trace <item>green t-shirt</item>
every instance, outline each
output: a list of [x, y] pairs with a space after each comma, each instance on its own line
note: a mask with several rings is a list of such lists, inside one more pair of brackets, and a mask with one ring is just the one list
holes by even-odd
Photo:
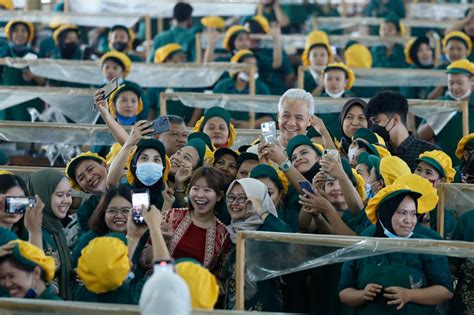
[[165, 45], [172, 43], [176, 43], [182, 46], [183, 50], [188, 54], [189, 61], [193, 61], [195, 58], [195, 48], [194, 50], [195, 35], [192, 29], [187, 29], [179, 27], [173, 26], [172, 28], [159, 34], [154, 37], [153, 44], [150, 55], [148, 59], [152, 63], [154, 59], [155, 51], [159, 48]]
[[266, 83], [272, 95], [282, 95], [288, 88], [285, 83], [285, 76], [295, 73], [293, 67], [286, 53], [282, 50], [282, 63], [279, 69], [273, 69], [273, 49], [264, 49], [258, 49], [255, 53], [256, 58], [258, 63], [258, 70], [262, 80]]

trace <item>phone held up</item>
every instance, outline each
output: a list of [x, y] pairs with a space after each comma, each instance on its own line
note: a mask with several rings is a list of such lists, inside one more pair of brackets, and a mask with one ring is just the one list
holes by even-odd
[[272, 122], [266, 122], [261, 124], [261, 130], [262, 138], [264, 143], [272, 144], [275, 143], [277, 138], [276, 125], [275, 121], [270, 121]]
[[[118, 78], [114, 78], [102, 88], [101, 89], [104, 93], [104, 95], [102, 99], [100, 100], [104, 100], [108, 98], [114, 91], [118, 89], [119, 85]], [[95, 104], [93, 106], [93, 110], [95, 110], [96, 109]]]
[[302, 180], [298, 181], [298, 183], [302, 189], [303, 189], [309, 192], [314, 194], [314, 191], [309, 181], [305, 180]]
[[[340, 157], [338, 150], [334, 149], [326, 149], [323, 151], [323, 155], [322, 158], [324, 158], [326, 156], [330, 156], [337, 160], [341, 164]], [[335, 178], [327, 174], [326, 175], [327, 179], [331, 180], [335, 180]]]
[[36, 205], [36, 201], [35, 197], [30, 196], [24, 197], [20, 197], [6, 196], [5, 199], [4, 203], [5, 207], [5, 212], [11, 214], [23, 214], [25, 213], [27, 208], [32, 208]]
[[150, 206], [150, 201], [149, 190], [147, 189], [136, 189], [132, 190], [132, 205], [133, 209], [132, 212], [132, 216], [134, 223], [138, 225], [142, 225], [145, 224], [144, 217], [143, 219], [142, 212], [142, 206], [143, 204], [147, 210]]
[[169, 118], [165, 116], [162, 116], [153, 121], [153, 132], [146, 135], [149, 136], [153, 136], [157, 134], [162, 134], [160, 133], [166, 132], [170, 130], [170, 125]]

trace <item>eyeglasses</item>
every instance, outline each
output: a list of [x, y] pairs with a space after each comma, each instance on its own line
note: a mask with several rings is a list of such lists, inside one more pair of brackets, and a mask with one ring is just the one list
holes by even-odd
[[245, 196], [236, 196], [230, 195], [226, 197], [226, 200], [229, 205], [230, 204], [234, 203], [234, 201], [238, 204], [243, 204], [247, 201], [247, 197]]
[[118, 209], [112, 208], [108, 208], [110, 209], [106, 209], [105, 212], [106, 214], [111, 216], [115, 216], [119, 213], [125, 216], [128, 216], [132, 209], [130, 208], [122, 208]]

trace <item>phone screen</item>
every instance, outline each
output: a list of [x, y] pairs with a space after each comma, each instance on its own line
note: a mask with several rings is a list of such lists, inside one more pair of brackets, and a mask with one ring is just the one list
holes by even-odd
[[144, 218], [143, 218], [141, 209], [143, 204], [148, 210], [150, 201], [149, 198], [149, 193], [148, 189], [144, 189], [142, 190], [134, 190], [132, 193], [133, 218], [133, 219], [136, 224], [144, 224]]
[[33, 197], [16, 197], [8, 196], [6, 197], [5, 198], [5, 211], [6, 213], [17, 214], [21, 214], [25, 213], [27, 208], [29, 207], [33, 208], [34, 207], [36, 203], [36, 199]]
[[269, 122], [266, 122], [261, 124], [261, 129], [262, 137], [264, 142], [267, 143], [271, 144], [276, 142], [277, 135], [276, 132], [276, 123], [273, 121]]

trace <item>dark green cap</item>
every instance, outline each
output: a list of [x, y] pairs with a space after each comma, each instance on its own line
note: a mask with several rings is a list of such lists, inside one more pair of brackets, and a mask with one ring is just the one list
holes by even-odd
[[423, 157], [415, 159], [420, 162], [421, 161], [422, 161], [434, 167], [439, 174], [440, 178], [445, 177], [446, 177], [445, 173], [441, 165], [434, 159], [430, 157], [426, 156]]
[[311, 127], [307, 129], [306, 136], [310, 138], [310, 139], [314, 137], [321, 137], [321, 135], [315, 128], [311, 126]]
[[367, 166], [370, 170], [373, 166], [371, 164], [369, 159], [370, 155], [368, 152], [364, 151], [359, 154], [357, 163], [359, 164], [363, 164]]
[[359, 139], [363, 139], [367, 141], [371, 144], [376, 143], [378, 143], [378, 139], [373, 131], [367, 128], [361, 128], [357, 129], [353, 136], [353, 138], [354, 140]]
[[236, 151], [235, 151], [229, 148], [218, 148], [214, 153], [214, 163], [223, 156], [227, 154], [233, 156], [236, 160], [237, 162], [239, 155]]
[[371, 166], [371, 168], [375, 168], [376, 172], [378, 178], [381, 178], [380, 169], [380, 163], [381, 159], [378, 157], [374, 155], [370, 155], [369, 158], [369, 162]]
[[461, 74], [465, 75], [472, 76], [472, 74], [469, 70], [461, 68], [450, 68], [452, 69], [448, 69], [447, 72], [449, 74]]
[[203, 122], [200, 127], [201, 131], [203, 130], [204, 126], [208, 120], [214, 117], [218, 117], [222, 118], [226, 122], [227, 126], [230, 126], [231, 116], [229, 111], [221, 107], [213, 107], [208, 110], [205, 113]]
[[204, 141], [208, 148], [212, 151], [216, 150], [215, 149], [209, 136], [209, 135], [203, 132], [194, 132], [188, 135], [188, 141], [193, 139], [198, 138]]
[[354, 187], [357, 187], [357, 182], [355, 177], [353, 173], [352, 174], [352, 169], [350, 165], [346, 160], [342, 159], [341, 158], [341, 163], [344, 171], [349, 178]]
[[290, 140], [287, 146], [287, 153], [289, 158], [291, 159], [291, 157], [295, 149], [299, 146], [303, 145], [307, 145], [311, 147], [319, 156], [322, 156], [322, 152], [316, 147], [313, 144], [308, 136], [304, 135], [297, 135]]
[[239, 168], [241, 164], [247, 160], [254, 160], [258, 162], [259, 161], [258, 156], [257, 154], [249, 152], [242, 152], [238, 157], [237, 162], [239, 166]]
[[8, 243], [9, 241], [18, 239], [17, 235], [9, 229], [2, 227], [0, 227], [0, 246], [2, 246]]
[[195, 138], [188, 141], [185, 146], [190, 146], [196, 149], [198, 153], [199, 159], [197, 166], [198, 167], [202, 166], [204, 161], [204, 158], [206, 150], [206, 145], [204, 141], [202, 139], [198, 138]]
[[268, 177], [274, 182], [277, 187], [281, 190], [283, 189], [283, 186], [280, 179], [279, 179], [277, 171], [272, 167], [270, 165], [264, 164], [260, 164], [253, 168], [251, 172], [250, 173], [250, 178], [252, 178], [256, 179], [264, 177]]

